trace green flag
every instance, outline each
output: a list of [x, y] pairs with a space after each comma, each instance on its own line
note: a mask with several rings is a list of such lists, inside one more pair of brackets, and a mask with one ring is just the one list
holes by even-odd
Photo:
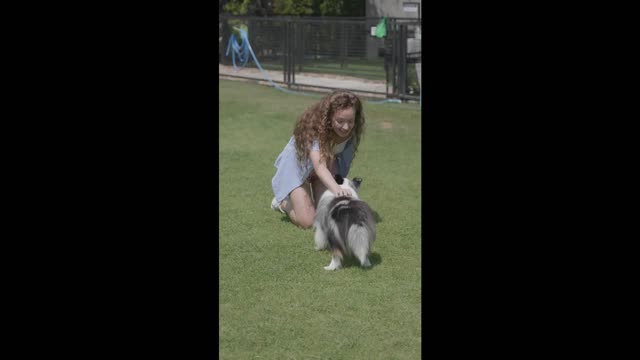
[[379, 38], [382, 38], [386, 36], [386, 17], [383, 17], [381, 21], [377, 24], [375, 32], [375, 36]]

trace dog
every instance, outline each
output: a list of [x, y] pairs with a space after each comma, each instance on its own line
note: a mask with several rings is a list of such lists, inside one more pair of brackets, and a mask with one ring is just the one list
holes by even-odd
[[373, 212], [366, 202], [359, 199], [357, 192], [362, 182], [362, 178], [354, 178], [352, 181], [339, 175], [334, 176], [335, 180], [342, 188], [351, 190], [352, 197], [343, 196], [337, 197], [331, 192], [327, 190], [320, 196], [314, 221], [315, 235], [314, 233], [315, 250], [331, 249], [332, 259], [330, 264], [324, 267], [325, 270], [336, 270], [342, 268], [342, 260], [344, 256], [355, 256], [359, 261], [362, 267], [371, 267], [369, 257], [371, 248], [376, 236], [376, 227]]

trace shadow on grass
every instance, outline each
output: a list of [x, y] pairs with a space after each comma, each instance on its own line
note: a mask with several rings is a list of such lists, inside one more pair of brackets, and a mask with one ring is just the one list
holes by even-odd
[[292, 223], [290, 219], [287, 215], [283, 215], [280, 220], [281, 222], [285, 222]]
[[[383, 220], [381, 216], [375, 211], [373, 213], [376, 224], [383, 222]], [[283, 215], [280, 220], [282, 222], [286, 222], [291, 223], [291, 221], [290, 219], [287, 215]]]
[[355, 257], [349, 256], [345, 257], [342, 264], [344, 268], [353, 267], [357, 267], [364, 271], [368, 271], [379, 265], [382, 261], [381, 255], [375, 252], [372, 252], [369, 257], [369, 259], [372, 265], [369, 267], [361, 267], [360, 262]]
[[383, 222], [382, 217], [375, 211], [373, 211], [374, 219], [377, 225], [377, 223], [379, 223]]

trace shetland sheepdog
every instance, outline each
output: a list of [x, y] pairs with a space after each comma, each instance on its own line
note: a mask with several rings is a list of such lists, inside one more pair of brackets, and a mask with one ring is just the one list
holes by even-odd
[[331, 192], [327, 190], [322, 194], [319, 200], [314, 221], [315, 233], [314, 237], [316, 250], [329, 249], [332, 255], [331, 263], [323, 268], [327, 270], [336, 270], [342, 268], [342, 260], [344, 256], [355, 256], [359, 261], [362, 267], [367, 267], [371, 266], [369, 259], [372, 244], [376, 236], [376, 226], [373, 212], [366, 202], [359, 199], [357, 192], [362, 182], [361, 177], [350, 180], [339, 175], [335, 175], [336, 182], [343, 188], [351, 190], [352, 196], [348, 197], [343, 196], [337, 197]]

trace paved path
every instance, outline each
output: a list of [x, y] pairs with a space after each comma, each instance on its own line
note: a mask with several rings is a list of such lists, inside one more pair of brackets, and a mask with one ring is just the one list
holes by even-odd
[[[380, 92], [380, 95], [372, 94], [366, 94], [367, 96], [384, 98], [385, 88], [385, 80], [379, 81], [329, 74], [321, 74], [300, 72], [295, 74], [295, 81], [296, 85], [303, 85], [311, 88], [315, 85], [333, 88], [350, 89], [357, 92], [358, 90]], [[219, 65], [219, 76], [231, 75], [255, 78], [256, 80], [268, 82], [259, 69], [253, 68], [242, 68], [237, 71], [231, 66]], [[283, 71], [265, 70], [265, 71], [273, 81], [283, 81]], [[327, 91], [326, 88], [321, 91]], [[391, 86], [389, 90], [391, 93]]]

